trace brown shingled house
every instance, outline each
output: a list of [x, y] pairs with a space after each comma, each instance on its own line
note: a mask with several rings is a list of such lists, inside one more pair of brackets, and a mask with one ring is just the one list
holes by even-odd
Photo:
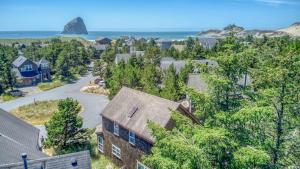
[[171, 118], [172, 110], [176, 110], [188, 116], [196, 122], [197, 120], [179, 103], [168, 100], [142, 92], [125, 87], [123, 87], [115, 97], [111, 101], [101, 113], [102, 119], [102, 126], [99, 126], [96, 132], [98, 136], [98, 147], [99, 151], [112, 158], [116, 164], [125, 168], [134, 169], [132, 168], [144, 169], [148, 168], [140, 162], [143, 155], [148, 155], [150, 152], [155, 140], [147, 126], [147, 121], [152, 121], [167, 129], [173, 128], [174, 124]]

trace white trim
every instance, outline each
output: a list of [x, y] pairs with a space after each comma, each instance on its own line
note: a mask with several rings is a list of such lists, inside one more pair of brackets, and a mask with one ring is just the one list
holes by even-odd
[[[98, 150], [103, 153], [104, 153], [104, 138], [102, 136], [98, 136]], [[101, 137], [102, 142], [101, 144], [100, 139]]]
[[118, 158], [121, 159], [121, 151], [119, 147], [113, 144], [112, 145], [112, 154]]
[[130, 131], [129, 132], [129, 143], [133, 145], [137, 144], [136, 143], [135, 133]]
[[114, 134], [118, 136], [119, 136], [119, 125], [118, 124], [114, 122]]
[[21, 67], [21, 72], [33, 71], [33, 67], [32, 64], [26, 64]]
[[142, 163], [137, 160], [137, 165], [136, 169], [140, 169], [139, 166], [140, 165], [142, 166], [140, 167], [144, 167], [141, 169], [149, 169], [149, 167], [148, 167]]

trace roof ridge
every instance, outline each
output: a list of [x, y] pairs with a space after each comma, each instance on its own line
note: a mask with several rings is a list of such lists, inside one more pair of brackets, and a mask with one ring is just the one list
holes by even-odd
[[164, 98], [154, 95], [148, 93], [138, 90], [134, 89], [124, 86], [123, 85], [121, 89], [120, 92], [123, 88], [128, 89], [137, 93], [148, 95], [149, 97], [153, 97], [163, 100], [170, 102], [175, 103], [179, 105], [181, 104], [179, 103], [174, 101]]

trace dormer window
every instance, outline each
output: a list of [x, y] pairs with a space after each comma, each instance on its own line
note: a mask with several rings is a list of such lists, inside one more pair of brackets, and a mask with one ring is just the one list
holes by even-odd
[[28, 71], [32, 71], [33, 69], [32, 65], [30, 64], [26, 64], [28, 65], [23, 65], [21, 69], [22, 72]]
[[41, 63], [41, 68], [43, 69], [47, 69], [48, 67], [48, 63]]
[[119, 136], [119, 125], [115, 123], [114, 124], [114, 134], [118, 136]]
[[129, 132], [129, 143], [133, 145], [135, 145], [135, 133], [130, 131]]

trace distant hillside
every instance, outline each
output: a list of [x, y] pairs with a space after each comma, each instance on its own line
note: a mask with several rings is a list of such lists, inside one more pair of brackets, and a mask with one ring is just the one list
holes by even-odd
[[200, 36], [208, 37], [223, 38], [233, 33], [237, 36], [240, 37], [245, 37], [249, 35], [260, 38], [260, 37], [267, 36], [272, 37], [283, 36], [287, 35], [295, 37], [300, 37], [300, 22], [297, 22], [286, 28], [278, 30], [260, 30], [256, 29], [250, 30], [246, 30], [242, 27], [232, 24], [225, 27], [224, 29], [220, 30], [216, 29], [212, 29], [200, 32], [199, 35]]
[[287, 33], [287, 34], [291, 36], [300, 37], [300, 22], [297, 22], [295, 23], [290, 26], [289, 27], [278, 30], [278, 31]]

